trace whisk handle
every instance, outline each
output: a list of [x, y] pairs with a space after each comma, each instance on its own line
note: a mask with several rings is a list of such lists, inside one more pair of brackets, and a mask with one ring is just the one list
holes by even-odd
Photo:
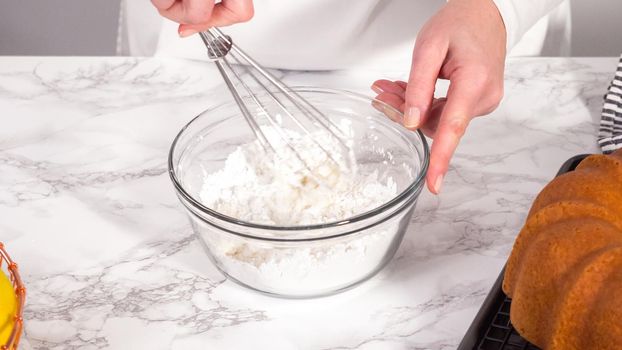
[[208, 58], [213, 61], [218, 60], [222, 58], [227, 55], [233, 46], [233, 42], [229, 36], [218, 36], [212, 33], [210, 29], [209, 31], [199, 32], [199, 34], [204, 43], [207, 48], [208, 54]]

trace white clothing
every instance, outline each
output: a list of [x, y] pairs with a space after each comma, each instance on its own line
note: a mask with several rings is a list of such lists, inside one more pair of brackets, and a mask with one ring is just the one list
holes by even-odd
[[532, 27], [543, 17], [547, 15], [564, 1], [560, 0], [493, 0], [500, 12], [506, 27], [508, 43], [508, 48], [512, 48], [522, 37]]
[[[408, 70], [417, 33], [423, 24], [444, 4], [445, 0], [303, 0], [290, 1], [276, 0], [255, 0], [255, 17], [247, 23], [237, 24], [223, 29], [242, 48], [264, 66], [285, 69], [338, 69], [358, 66], [382, 68], [393, 67]], [[512, 55], [567, 54], [569, 39], [570, 20], [568, 0], [494, 0], [507, 27], [508, 47]], [[195, 59], [206, 59], [205, 47], [197, 35], [182, 39], [177, 36], [177, 24], [161, 18], [148, 0], [123, 0], [120, 27], [119, 54], [144, 56], [153, 55], [183, 57]]]

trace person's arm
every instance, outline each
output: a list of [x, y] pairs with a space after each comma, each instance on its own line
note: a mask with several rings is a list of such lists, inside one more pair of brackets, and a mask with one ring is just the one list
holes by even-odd
[[540, 19], [552, 11], [556, 7], [565, 0], [493, 0], [503, 19], [507, 35], [507, 50], [509, 51], [534, 24]]

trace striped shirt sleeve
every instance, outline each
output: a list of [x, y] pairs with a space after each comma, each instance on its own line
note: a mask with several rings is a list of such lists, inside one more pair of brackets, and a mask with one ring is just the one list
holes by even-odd
[[605, 154], [610, 153], [622, 147], [622, 55], [621, 57], [616, 72], [605, 96], [601, 116], [598, 140], [599, 145]]

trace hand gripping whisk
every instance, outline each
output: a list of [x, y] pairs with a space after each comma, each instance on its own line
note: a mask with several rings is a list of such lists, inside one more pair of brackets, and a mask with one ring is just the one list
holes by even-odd
[[[331, 184], [330, 175], [335, 171], [352, 170], [354, 166], [353, 156], [346, 137], [339, 127], [310, 103], [266, 70], [234, 44], [230, 37], [217, 28], [212, 28], [207, 31], [199, 33], [207, 48], [208, 56], [216, 65], [241, 112], [256, 138], [266, 152], [292, 152], [294, 158], [300, 161], [307, 174], [319, 184]], [[322, 153], [326, 161], [319, 167], [316, 160], [305, 156], [309, 152], [305, 152], [299, 147], [314, 147]], [[297, 143], [291, 132], [293, 131], [309, 142]], [[268, 133], [258, 120], [275, 131]], [[324, 143], [319, 140], [330, 138], [333, 142]]]

